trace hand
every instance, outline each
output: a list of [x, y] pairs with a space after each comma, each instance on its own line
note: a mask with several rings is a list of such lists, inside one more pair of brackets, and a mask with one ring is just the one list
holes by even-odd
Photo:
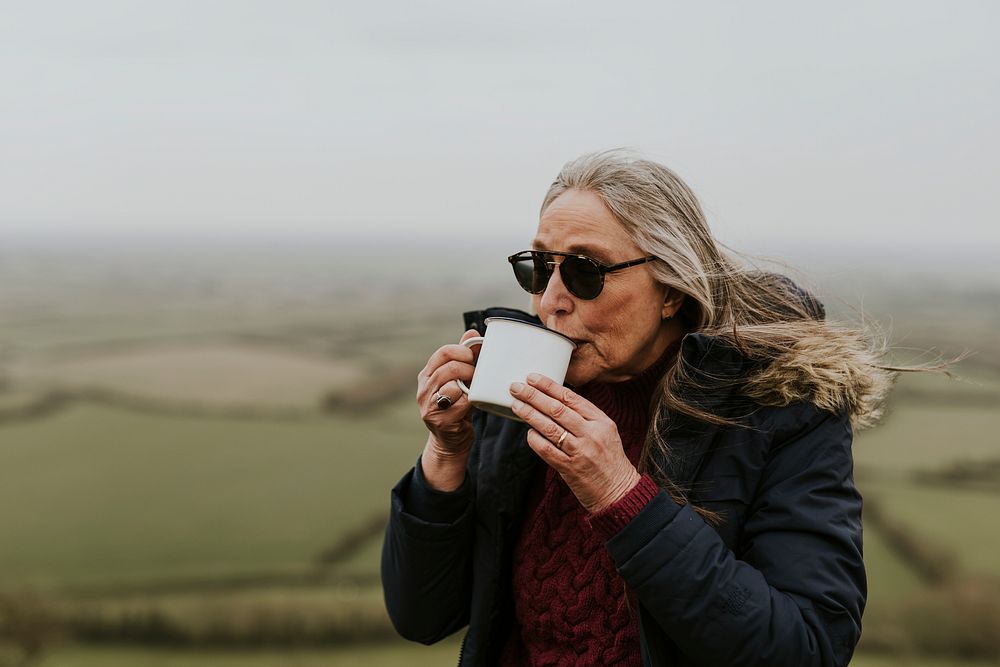
[[[458, 344], [449, 344], [441, 347], [431, 356], [423, 369], [419, 372], [416, 398], [422, 418], [431, 435], [428, 445], [434, 454], [444, 458], [467, 453], [473, 441], [473, 430], [471, 420], [471, 406], [466, 395], [454, 380], [461, 379], [468, 385], [473, 376], [475, 359], [478, 352]], [[468, 330], [461, 338], [462, 342], [480, 334], [474, 330]], [[451, 405], [441, 406], [436, 400], [438, 396], [444, 396], [451, 400]]]
[[515, 397], [513, 411], [530, 426], [527, 440], [530, 447], [549, 465], [561, 475], [585, 509], [592, 513], [601, 511], [626, 495], [640, 481], [640, 474], [626, 456], [616, 425], [604, 412], [571, 390], [544, 376], [531, 373], [525, 383], [513, 383], [510, 393]]

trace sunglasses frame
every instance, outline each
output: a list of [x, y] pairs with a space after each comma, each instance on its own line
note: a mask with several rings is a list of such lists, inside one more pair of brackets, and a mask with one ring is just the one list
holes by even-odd
[[561, 271], [561, 262], [553, 262], [552, 257], [574, 258], [589, 262], [595, 267], [600, 277], [600, 285], [595, 295], [589, 297], [581, 296], [563, 279], [564, 284], [573, 295], [583, 300], [589, 300], [596, 299], [601, 293], [604, 287], [606, 274], [618, 271], [655, 260], [657, 256], [648, 256], [611, 265], [607, 265], [593, 258], [583, 254], [556, 251], [526, 250], [511, 255], [507, 258], [513, 269], [517, 278], [516, 264], [521, 261], [536, 261], [536, 255], [541, 255], [543, 262], [549, 269], [549, 273], [542, 290], [534, 292], [527, 288], [518, 279], [518, 284], [530, 294], [539, 294], [543, 293], [554, 271], [554, 267], [559, 266]]

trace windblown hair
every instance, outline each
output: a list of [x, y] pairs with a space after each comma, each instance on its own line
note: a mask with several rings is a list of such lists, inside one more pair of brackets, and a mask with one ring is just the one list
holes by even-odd
[[[634, 242], [646, 253], [662, 260], [649, 264], [658, 281], [686, 295], [678, 314], [686, 332], [699, 332], [717, 337], [754, 361], [752, 372], [741, 378], [735, 392], [764, 406], [783, 406], [803, 399], [832, 412], [848, 411], [853, 425], [858, 429], [877, 423], [896, 373], [882, 362], [886, 347], [879, 337], [864, 330], [826, 322], [822, 305], [813, 296], [782, 275], [762, 271], [724, 250], [711, 234], [703, 212], [693, 192], [674, 172], [659, 164], [616, 150], [585, 155], [566, 164], [547, 192], [542, 205], [542, 212], [567, 189], [589, 190], [597, 194]], [[698, 380], [679, 354], [677, 362], [667, 370], [651, 414], [678, 413], [717, 424], [730, 424], [731, 420], [685, 401], [684, 389]], [[657, 428], [651, 428], [643, 461], [648, 466], [650, 448], [661, 449], [665, 459], [669, 450]]]

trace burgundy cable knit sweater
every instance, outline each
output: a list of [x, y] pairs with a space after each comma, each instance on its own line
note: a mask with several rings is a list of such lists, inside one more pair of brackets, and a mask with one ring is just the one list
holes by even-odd
[[[513, 584], [516, 624], [504, 648], [500, 664], [507, 666], [641, 666], [637, 618], [633, 605], [626, 601], [625, 588], [604, 543], [629, 522], [659, 490], [648, 474], [621, 500], [596, 515], [588, 514], [559, 475], [543, 464], [535, 478], [525, 513], [525, 524], [514, 553]], [[613, 384], [589, 384], [578, 391], [616, 422], [627, 457], [637, 465], [649, 424], [652, 393], [680, 346], [676, 342], [649, 368], [631, 381]]]

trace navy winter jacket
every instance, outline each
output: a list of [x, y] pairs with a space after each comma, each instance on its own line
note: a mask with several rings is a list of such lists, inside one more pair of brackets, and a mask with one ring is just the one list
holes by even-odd
[[[682, 339], [681, 356], [701, 372], [701, 387], [684, 397], [704, 409], [741, 421], [741, 426], [717, 426], [674, 415], [663, 421], [672, 456], [661, 464], [674, 481], [691, 490], [691, 503], [723, 515], [723, 523], [711, 527], [688, 505], [678, 505], [663, 491], [606, 544], [624, 581], [637, 600], [642, 658], [645, 665], [806, 667], [847, 665], [859, 639], [867, 586], [862, 558], [861, 498], [852, 480], [852, 432], [848, 415], [825, 412], [808, 403], [763, 408], [739, 397], [736, 390], [750, 363], [719, 339], [696, 333]], [[436, 492], [424, 482], [419, 463], [391, 491], [391, 513], [382, 555], [382, 578], [388, 612], [399, 634], [429, 645], [468, 625], [459, 665], [495, 665], [514, 622], [511, 588], [512, 551], [517, 540], [529, 484], [540, 459], [527, 447], [524, 424], [477, 412], [473, 415], [476, 437], [463, 486], [452, 493]]]

